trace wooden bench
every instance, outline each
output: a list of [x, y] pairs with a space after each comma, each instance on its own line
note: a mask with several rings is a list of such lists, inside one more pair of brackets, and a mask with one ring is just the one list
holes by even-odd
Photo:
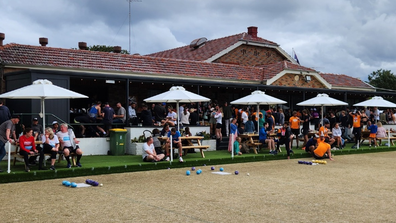
[[380, 141], [381, 144], [382, 140], [387, 141], [389, 139], [393, 147], [394, 145], [393, 139], [394, 140], [396, 140], [396, 137], [388, 137], [390, 138], [386, 137], [380, 137], [382, 138], [378, 138], [376, 139]]
[[258, 154], [257, 149], [258, 151], [258, 148], [263, 144], [259, 142], [254, 142], [254, 141], [252, 142], [248, 142], [247, 144], [252, 150], [253, 148], [254, 153], [257, 154]]
[[[14, 152], [10, 152], [12, 153], [10, 155], [14, 157], [13, 163], [14, 167], [16, 164], [17, 158], [22, 158], [23, 160], [23, 156], [19, 154], [20, 148], [19, 143], [15, 143], [16, 147]], [[76, 154], [72, 153], [69, 155], [72, 156], [72, 162], [75, 167], [76, 165]], [[60, 163], [63, 158], [63, 154], [59, 154], [58, 159], [58, 163]], [[40, 141], [35, 141], [35, 144], [38, 145], [44, 144]], [[44, 156], [51, 156], [51, 154], [49, 153], [44, 153]], [[46, 161], [44, 159], [44, 166], [46, 165]], [[31, 155], [29, 154], [28, 156], [30, 157]], [[36, 155], [34, 156], [38, 156], [40, 155]]]
[[206, 158], [205, 157], [203, 150], [206, 149], [207, 149], [211, 146], [207, 145], [191, 145], [187, 146], [182, 146], [183, 151], [185, 148], [186, 150], [189, 149], [199, 149], [201, 154], [202, 158]]

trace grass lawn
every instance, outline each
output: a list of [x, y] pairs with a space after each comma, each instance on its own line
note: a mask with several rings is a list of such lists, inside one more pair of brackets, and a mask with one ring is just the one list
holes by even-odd
[[[56, 162], [56, 171], [45, 170], [39, 171], [37, 166], [31, 167], [31, 171], [27, 174], [24, 170], [24, 164], [18, 161], [15, 166], [11, 165], [11, 174], [4, 172], [0, 174], [0, 183], [16, 182], [25, 181], [51, 179], [59, 178], [105, 174], [140, 171], [187, 167], [207, 165], [214, 165], [232, 163], [253, 162], [286, 159], [286, 150], [282, 147], [282, 152], [277, 155], [268, 154], [268, 150], [263, 148], [259, 154], [250, 153], [240, 156], [236, 156], [232, 159], [230, 154], [227, 150], [205, 152], [205, 158], [201, 157], [200, 153], [189, 153], [183, 157], [185, 163], [179, 163], [177, 158], [172, 162], [159, 162], [155, 163], [149, 162], [142, 162], [142, 157], [130, 155], [116, 156], [109, 156], [105, 155], [99, 156], [83, 156], [81, 160], [82, 168], [73, 167], [69, 169], [66, 168], [66, 161]], [[349, 143], [344, 149], [331, 152], [336, 156], [341, 155], [364, 153], [368, 153], [386, 151], [392, 151], [396, 147], [381, 146], [377, 148], [370, 148], [366, 143], [358, 149], [350, 149], [353, 144]], [[305, 158], [305, 160], [311, 159], [311, 156], [303, 150], [299, 149], [294, 149], [294, 155], [291, 156], [291, 159], [296, 159]], [[6, 160], [1, 161], [1, 169], [6, 170]], [[49, 167], [49, 163], [47, 163], [47, 168]]]

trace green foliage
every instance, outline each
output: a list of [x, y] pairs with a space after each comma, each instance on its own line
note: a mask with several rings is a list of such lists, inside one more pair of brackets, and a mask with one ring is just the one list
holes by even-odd
[[379, 88], [389, 89], [396, 90], [396, 76], [389, 70], [384, 70], [380, 69], [371, 73], [368, 77], [369, 82], [368, 83], [373, 86]]
[[[89, 45], [88, 50], [92, 51], [109, 52], [113, 52], [114, 50], [114, 46], [98, 45], [92, 45], [94, 46], [90, 46]], [[130, 53], [126, 50], [121, 50], [121, 54], [128, 54]]]
[[204, 137], [203, 140], [207, 140], [211, 139], [210, 134], [211, 133], [206, 133], [206, 131], [201, 131], [203, 132], [197, 132], [196, 135], [199, 136], [203, 136]]

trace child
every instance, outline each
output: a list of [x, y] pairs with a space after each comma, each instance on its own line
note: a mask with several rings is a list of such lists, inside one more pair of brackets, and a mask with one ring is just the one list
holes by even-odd
[[237, 155], [242, 155], [241, 151], [240, 153], [241, 146], [242, 148], [241, 141], [241, 137], [237, 137], [235, 143], [234, 141], [233, 151], [234, 149], [234, 154]]
[[377, 125], [371, 123], [371, 121], [368, 121], [367, 124], [367, 129], [370, 130], [369, 141], [369, 147], [371, 147], [371, 142], [373, 139], [374, 143], [374, 146], [377, 147], [376, 137], [377, 131]]

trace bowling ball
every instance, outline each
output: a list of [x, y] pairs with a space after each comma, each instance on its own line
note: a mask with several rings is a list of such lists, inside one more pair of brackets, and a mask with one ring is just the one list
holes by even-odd
[[188, 176], [190, 175], [190, 171], [188, 169], [186, 172], [187, 177]]
[[224, 171], [224, 168], [222, 167], [221, 166], [220, 171]]
[[74, 182], [72, 182], [71, 185], [72, 188], [76, 188], [77, 186], [78, 185]]

